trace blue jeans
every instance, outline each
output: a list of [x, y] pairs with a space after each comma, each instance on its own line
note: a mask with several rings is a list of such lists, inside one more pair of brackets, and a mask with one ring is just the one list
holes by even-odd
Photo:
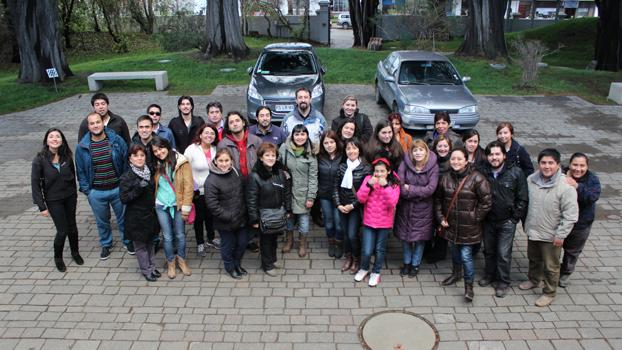
[[464, 278], [465, 282], [469, 283], [473, 283], [475, 275], [474, 267], [474, 263], [472, 253], [473, 246], [471, 245], [456, 244], [450, 241], [450, 247], [452, 259], [454, 265], [463, 265], [464, 274]]
[[333, 238], [339, 241], [343, 241], [343, 230], [341, 222], [341, 218], [339, 214], [339, 211], [334, 204], [332, 200], [328, 199], [320, 199], [320, 203], [323, 215], [324, 221], [324, 226], [326, 233], [327, 238]]
[[347, 256], [349, 254], [355, 257], [361, 257], [361, 244], [358, 233], [361, 223], [361, 219], [360, 210], [356, 208], [347, 214], [339, 213], [340, 218], [342, 226], [342, 230], [344, 233], [344, 252]]
[[164, 241], [164, 250], [167, 261], [171, 262], [175, 259], [174, 240], [178, 255], [185, 260], [186, 257], [185, 225], [182, 218], [181, 211], [177, 210], [175, 205], [174, 210], [174, 219], [171, 215], [169, 209], [163, 209], [163, 205], [156, 205], [156, 213], [161, 229]]
[[118, 226], [120, 239], [125, 245], [129, 244], [129, 240], [124, 240], [124, 219], [125, 207], [120, 200], [119, 191], [118, 187], [110, 190], [100, 190], [92, 189], [87, 197], [89, 203], [94, 214], [100, 239], [100, 245], [103, 247], [111, 247], [113, 241], [110, 221], [111, 217], [110, 208], [111, 206], [114, 211]]
[[307, 236], [309, 232], [310, 226], [310, 216], [309, 212], [304, 214], [292, 214], [287, 220], [287, 231], [293, 231], [297, 226], [298, 232], [302, 235]]
[[246, 228], [242, 227], [235, 230], [219, 230], [221, 241], [221, 247], [220, 251], [224, 266], [224, 267], [227, 272], [231, 272], [237, 266], [239, 267], [250, 238]]
[[363, 270], [369, 270], [371, 255], [375, 250], [375, 259], [372, 271], [374, 273], [380, 273], [381, 268], [385, 258], [387, 241], [390, 229], [384, 228], [377, 229], [366, 226], [363, 227], [361, 262], [360, 268]]
[[411, 265], [417, 267], [420, 265], [423, 257], [423, 252], [427, 241], [412, 242], [402, 241], [403, 253], [403, 258], [404, 266]]
[[498, 223], [484, 222], [484, 232], [485, 276], [493, 281], [497, 281], [500, 287], [506, 287], [510, 285], [510, 273], [512, 254], [512, 248], [516, 227], [516, 223], [510, 220]]

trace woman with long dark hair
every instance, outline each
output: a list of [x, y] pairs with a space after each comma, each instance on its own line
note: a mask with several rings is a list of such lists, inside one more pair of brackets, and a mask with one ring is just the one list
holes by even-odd
[[397, 141], [399, 142], [403, 149], [404, 153], [407, 153], [413, 140], [411, 135], [407, 134], [403, 127], [403, 123], [401, 115], [398, 113], [390, 113], [387, 118], [393, 128], [393, 132]]
[[391, 123], [387, 120], [382, 120], [377, 123], [372, 137], [368, 144], [367, 153], [367, 158], [369, 163], [377, 158], [386, 158], [390, 163], [393, 171], [397, 171], [402, 160], [404, 153], [401, 145], [396, 138]]
[[[164, 237], [164, 250], [167, 262], [167, 274], [170, 279], [176, 278], [176, 265], [178, 265], [183, 274], [187, 276], [191, 275], [191, 270], [186, 261], [186, 249], [185, 226], [192, 208], [192, 202], [194, 191], [192, 173], [190, 164], [184, 156], [171, 148], [170, 144], [166, 139], [156, 136], [151, 143], [156, 164], [154, 173], [156, 214]], [[174, 247], [176, 247], [176, 256]]]
[[343, 257], [343, 232], [339, 212], [333, 200], [333, 190], [334, 180], [338, 173], [339, 165], [342, 161], [343, 146], [336, 132], [329, 130], [324, 132], [320, 139], [320, 152], [318, 156], [318, 197], [322, 210], [324, 221], [324, 227], [328, 241], [328, 255], [337, 259]]
[[46, 133], [43, 140], [43, 147], [33, 160], [31, 172], [31, 185], [33, 201], [37, 206], [42, 216], [52, 218], [57, 231], [54, 241], [54, 261], [57, 269], [61, 272], [66, 272], [66, 266], [63, 259], [64, 242], [68, 237], [72, 257], [76, 264], [81, 265], [85, 262], [79, 253], [78, 240], [78, 231], [76, 223], [77, 192], [75, 167], [72, 157], [72, 152], [62, 131], [56, 128], [51, 128]]
[[355, 137], [359, 138], [359, 131], [357, 128], [356, 123], [352, 120], [347, 119], [341, 123], [336, 132], [339, 138], [342, 143], [346, 142], [346, 141]]
[[472, 129], [463, 133], [462, 138], [463, 143], [468, 154], [468, 162], [474, 165], [478, 170], [482, 171], [487, 164], [487, 160], [485, 155], [484, 150], [480, 145], [480, 135], [478, 131], [474, 129]]

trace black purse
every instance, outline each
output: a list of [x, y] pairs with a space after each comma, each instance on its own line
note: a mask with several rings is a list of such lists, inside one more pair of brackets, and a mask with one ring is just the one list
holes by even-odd
[[284, 207], [278, 208], [267, 208], [259, 210], [260, 216], [260, 227], [261, 233], [266, 234], [270, 234], [281, 233], [285, 231], [287, 226], [286, 217], [286, 211]]

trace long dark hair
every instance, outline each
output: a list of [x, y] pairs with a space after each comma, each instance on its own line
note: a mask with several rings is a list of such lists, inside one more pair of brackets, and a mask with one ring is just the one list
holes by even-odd
[[153, 154], [153, 158], [156, 162], [156, 173], [162, 175], [166, 175], [166, 167], [168, 166], [172, 169], [174, 169], [176, 162], [176, 155], [167, 139], [158, 136], [154, 136], [151, 142], [151, 147], [163, 148], [167, 148], [168, 152], [166, 159], [162, 160], [154, 155]]
[[350, 124], [354, 125], [354, 133], [352, 137], [356, 137], [359, 138], [360, 136], [360, 131], [355, 122], [354, 119], [346, 119], [340, 123], [338, 128], [337, 131], [337, 135], [342, 142], [346, 141], [347, 140], [343, 138], [342, 133], [343, 129], [346, 124]]
[[178, 98], [177, 106], [178, 108], [178, 115], [181, 119], [182, 115], [180, 108], [179, 110], [179, 105], [181, 104], [183, 100], [188, 100], [190, 103], [192, 108], [191, 109], [191, 116], [193, 115], [194, 109], [194, 101], [192, 97], [191, 96], [183, 95]]
[[[367, 151], [370, 162], [374, 159], [380, 156], [388, 158], [390, 161], [395, 162], [401, 160], [403, 157], [403, 151], [402, 147], [395, 137], [392, 126], [388, 120], [381, 120], [376, 125], [373, 136], [369, 142], [369, 146]], [[389, 144], [384, 144], [378, 137], [379, 132], [386, 127], [390, 127], [393, 136]]]
[[54, 127], [47, 130], [44, 137], [43, 142], [43, 146], [41, 150], [38, 155], [49, 161], [53, 160], [53, 155], [49, 148], [47, 144], [47, 138], [51, 132], [57, 132], [60, 134], [62, 142], [60, 148], [59, 146], [58, 152], [59, 160], [62, 162], [72, 158], [72, 152], [70, 148], [66, 138], [60, 129]]
[[319, 149], [320, 147], [319, 155], [324, 157], [330, 159], [330, 156], [323, 146], [324, 141], [328, 138], [333, 140], [336, 144], [336, 154], [338, 155], [342, 155], [343, 153], [344, 147], [341, 141], [336, 132], [331, 130], [328, 130], [324, 132], [320, 138], [320, 142]]

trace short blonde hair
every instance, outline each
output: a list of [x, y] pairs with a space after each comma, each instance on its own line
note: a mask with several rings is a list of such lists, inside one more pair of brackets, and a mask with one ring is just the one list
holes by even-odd
[[426, 143], [423, 140], [419, 139], [415, 139], [411, 144], [408, 150], [408, 155], [413, 163], [414, 164], [416, 165], [416, 162], [413, 156], [413, 150], [416, 148], [421, 148], [425, 150], [426, 154], [423, 160], [423, 164], [426, 165], [429, 159], [430, 150]]

